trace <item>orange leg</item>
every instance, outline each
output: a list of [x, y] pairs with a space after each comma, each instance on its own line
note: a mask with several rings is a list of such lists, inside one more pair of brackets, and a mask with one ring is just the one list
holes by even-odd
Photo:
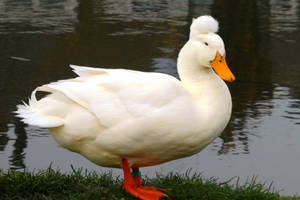
[[142, 200], [157, 200], [161, 197], [166, 196], [165, 194], [159, 191], [152, 187], [145, 187], [141, 185], [141, 177], [140, 179], [138, 168], [133, 168], [133, 174], [137, 174], [139, 176], [136, 176], [132, 177], [132, 173], [131, 175], [129, 164], [127, 159], [123, 159], [122, 161], [122, 165], [124, 174], [124, 186], [125, 191], [131, 194], [136, 197], [140, 198]]
[[141, 186], [141, 177], [140, 172], [138, 167], [134, 167], [136, 168], [132, 168], [132, 175], [135, 182], [137, 186]]
[[136, 168], [132, 168], [132, 175], [135, 182], [137, 186], [146, 190], [157, 190], [153, 187], [146, 187], [141, 185], [141, 177], [140, 173], [139, 168], [135, 167]]

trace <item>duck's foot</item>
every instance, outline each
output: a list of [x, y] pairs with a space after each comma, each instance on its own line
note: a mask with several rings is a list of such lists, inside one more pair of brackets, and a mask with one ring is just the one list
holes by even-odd
[[[141, 185], [141, 178], [139, 171], [139, 169], [137, 168], [133, 168], [133, 172], [132, 175], [134, 180], [138, 186], [143, 187], [141, 188], [146, 188], [148, 190], [157, 190], [163, 192], [169, 192], [172, 190], [169, 188], [159, 188], [149, 187], [145, 187]], [[138, 172], [139, 174], [139, 176], [134, 176], [133, 174], [138, 174], [135, 172]]]
[[141, 181], [140, 174], [137, 167], [133, 169], [133, 175], [135, 176], [132, 176], [128, 162], [127, 158], [122, 160], [122, 164], [124, 175], [124, 186], [125, 191], [133, 195], [134, 196], [139, 198], [143, 200], [158, 200], [160, 197], [167, 196], [167, 195], [159, 191], [153, 187], [146, 187], [141, 185]]

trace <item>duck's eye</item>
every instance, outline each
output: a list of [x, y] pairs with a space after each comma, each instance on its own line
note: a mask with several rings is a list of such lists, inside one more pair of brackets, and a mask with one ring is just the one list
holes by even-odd
[[203, 43], [207, 46], [208, 46], [208, 43], [206, 42]]

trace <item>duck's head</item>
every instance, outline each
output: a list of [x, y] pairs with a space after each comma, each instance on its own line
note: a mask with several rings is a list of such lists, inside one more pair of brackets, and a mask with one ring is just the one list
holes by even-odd
[[214, 70], [223, 80], [231, 82], [235, 80], [234, 76], [227, 65], [225, 58], [225, 52], [224, 43], [221, 37], [216, 33], [218, 30], [218, 23], [213, 17], [209, 16], [201, 16], [193, 20], [190, 29], [190, 38], [188, 42], [190, 50], [193, 52], [193, 56], [198, 65], [199, 66], [204, 67], [213, 68]]

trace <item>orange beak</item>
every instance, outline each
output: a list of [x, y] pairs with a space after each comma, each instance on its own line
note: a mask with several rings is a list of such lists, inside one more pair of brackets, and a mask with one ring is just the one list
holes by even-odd
[[235, 79], [235, 77], [227, 65], [225, 58], [225, 56], [221, 56], [219, 52], [217, 52], [216, 55], [215, 59], [210, 62], [211, 65], [217, 74], [224, 80], [229, 82], [233, 82]]

